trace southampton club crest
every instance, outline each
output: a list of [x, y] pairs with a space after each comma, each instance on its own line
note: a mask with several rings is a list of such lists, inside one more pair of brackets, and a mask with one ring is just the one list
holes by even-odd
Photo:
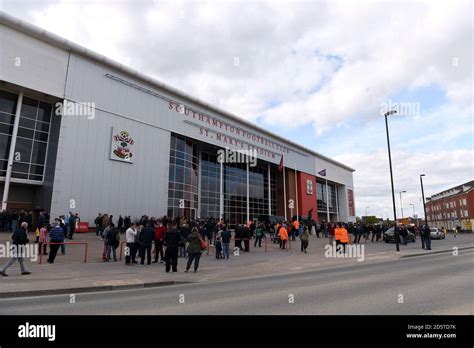
[[132, 159], [133, 155], [132, 150], [134, 144], [134, 140], [130, 136], [128, 131], [123, 130], [117, 133], [113, 129], [112, 136], [111, 159], [121, 161], [132, 163], [131, 159]]

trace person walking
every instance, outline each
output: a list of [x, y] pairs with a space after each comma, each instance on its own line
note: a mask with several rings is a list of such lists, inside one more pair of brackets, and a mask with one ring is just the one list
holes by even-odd
[[406, 227], [407, 226], [401, 226], [400, 233], [401, 244], [406, 245], [407, 245], [408, 239], [408, 231]]
[[125, 232], [129, 227], [133, 226], [132, 225], [130, 216], [125, 216], [124, 221], [124, 228]]
[[323, 237], [328, 238], [328, 231], [329, 233], [328, 228], [328, 223], [327, 223], [323, 220], [322, 224], [321, 225], [321, 232], [323, 236]]
[[377, 224], [375, 227], [376, 242], [380, 242], [382, 233], [382, 228], [380, 224]]
[[255, 233], [256, 239], [255, 237], [254, 248], [257, 246], [257, 241], [258, 243], [259, 248], [261, 247], [262, 239], [265, 238], [263, 226], [261, 223], [257, 228]]
[[291, 235], [292, 241], [295, 241], [296, 239], [296, 235], [300, 234], [299, 233], [299, 231], [300, 225], [298, 220], [295, 220], [293, 223]]
[[242, 231], [243, 232], [242, 239], [244, 243], [244, 252], [249, 252], [250, 248], [250, 243], [251, 233], [250, 226], [251, 225], [247, 224]]
[[64, 238], [63, 242], [60, 246], [62, 256], [66, 254], [65, 243], [64, 243], [67, 238], [68, 234], [68, 228], [65, 222], [64, 217], [65, 216], [60, 216], [58, 220], [59, 220], [59, 225], [62, 229], [63, 230]]
[[329, 244], [333, 244], [335, 240], [335, 227], [332, 223], [328, 223], [328, 228]]
[[349, 236], [347, 230], [343, 227], [341, 223], [338, 223], [337, 228], [335, 228], [335, 230], [336, 250], [338, 251], [340, 250], [339, 245], [342, 245], [344, 254], [346, 251], [346, 246], [349, 241]]
[[234, 248], [235, 247], [239, 248], [239, 250], [243, 250], [242, 245], [242, 239], [244, 235], [243, 230], [243, 226], [240, 224], [238, 224], [235, 230]]
[[68, 239], [69, 239], [73, 240], [73, 236], [75, 231], [76, 225], [77, 213], [76, 216], [71, 212], [69, 212], [69, 222], [68, 220], [69, 230]]
[[423, 229], [424, 238], [425, 242], [425, 250], [431, 250], [431, 233], [430, 229], [428, 225], [425, 225]]
[[175, 221], [173, 221], [171, 229], [165, 233], [164, 240], [164, 245], [166, 246], [165, 257], [166, 265], [164, 270], [169, 274], [171, 267], [173, 272], [177, 272], [178, 258], [178, 247], [181, 240], [181, 237], [177, 228], [177, 225]]
[[138, 223], [135, 223], [127, 229], [125, 233], [126, 235], [127, 250], [125, 260], [125, 264], [128, 265], [133, 265], [137, 263], [135, 259], [136, 254], [135, 247], [136, 247], [135, 242], [138, 233], [137, 228], [138, 230]]
[[101, 229], [102, 215], [100, 212], [96, 218], [95, 217], [94, 223], [96, 227], [96, 236], [99, 236], [101, 233]]
[[193, 262], [194, 262], [194, 272], [196, 273], [198, 269], [199, 265], [199, 261], [202, 254], [201, 242], [202, 240], [198, 230], [195, 226], [187, 238], [188, 245], [187, 250], [188, 254], [188, 258], [185, 272], [188, 272]]
[[21, 275], [27, 275], [32, 274], [26, 268], [24, 264], [24, 258], [26, 251], [26, 244], [30, 242], [27, 237], [28, 226], [27, 222], [22, 222], [19, 228], [14, 231], [12, 237], [12, 250], [11, 252], [12, 256], [8, 262], [6, 263], [4, 267], [0, 269], [0, 275], [4, 276], [8, 276], [5, 271], [17, 260], [20, 265]]
[[45, 223], [45, 219], [44, 212], [40, 212], [38, 218], [36, 222], [36, 227], [35, 232], [37, 237], [36, 242], [39, 243], [39, 239], [40, 233], [41, 228], [43, 227]]
[[355, 232], [354, 241], [355, 244], [360, 243], [360, 240], [362, 236], [364, 233], [364, 228], [362, 224], [358, 223], [357, 224], [355, 228]]
[[425, 225], [422, 225], [419, 229], [419, 237], [420, 235], [421, 245], [422, 249], [425, 249], [425, 234], [424, 229]]
[[106, 226], [101, 233], [101, 239], [103, 242], [103, 251], [102, 258], [104, 262], [107, 258], [106, 256], [107, 254], [107, 234], [111, 227], [110, 226], [110, 222], [109, 225]]
[[155, 233], [154, 224], [153, 220], [149, 220], [147, 226], [143, 228], [139, 236], [140, 248], [140, 256], [141, 258], [140, 265], [143, 266], [145, 261], [145, 253], [147, 258], [147, 265], [151, 265], [151, 254], [152, 244], [155, 238]]
[[221, 237], [219, 236], [216, 237], [215, 246], [215, 251], [216, 255], [215, 256], [216, 259], [223, 259], [222, 246]]
[[106, 249], [107, 251], [106, 258], [105, 262], [108, 262], [111, 258], [111, 253], [113, 253], [113, 258], [115, 262], [117, 261], [116, 252], [116, 250], [120, 244], [120, 234], [118, 229], [116, 228], [114, 223], [110, 223], [110, 228], [107, 234], [106, 243]]
[[231, 238], [231, 233], [229, 229], [228, 229], [226, 225], [223, 225], [222, 227], [221, 236], [222, 246], [224, 258], [227, 260], [229, 260], [229, 249]]
[[307, 253], [307, 249], [309, 241], [309, 236], [310, 236], [308, 227], [306, 226], [304, 226], [303, 231], [301, 235], [301, 252]]
[[11, 232], [15, 232], [17, 228], [18, 222], [20, 217], [17, 211], [13, 210], [11, 216], [11, 229], [10, 227]]
[[280, 227], [279, 231], [280, 245], [280, 249], [286, 250], [286, 246], [288, 238], [288, 232], [284, 224]]
[[60, 247], [60, 244], [51, 244], [54, 243], [64, 243], [65, 237], [64, 229], [60, 226], [60, 220], [56, 218], [54, 225], [49, 234], [50, 238], [50, 247], [49, 256], [47, 262], [52, 264], [55, 260], [58, 251]]
[[118, 229], [120, 234], [124, 233], [123, 232], [123, 228], [124, 220], [122, 216], [123, 215], [119, 215], [118, 224]]
[[159, 258], [160, 258], [160, 263], [163, 263], [164, 256], [163, 253], [163, 242], [164, 236], [166, 232], [166, 228], [163, 225], [161, 220], [158, 220], [157, 225], [155, 229], [155, 258], [153, 262], [153, 263], [157, 263]]
[[[187, 238], [190, 233], [188, 224], [185, 221], [181, 226], [179, 230], [180, 240], [178, 247], [178, 257], [182, 257], [185, 258], [187, 257], [186, 252], [186, 244]], [[208, 243], [212, 243], [210, 239]]]
[[47, 243], [48, 239], [48, 227], [46, 223], [43, 223], [43, 225], [40, 229], [40, 233], [38, 241], [39, 245], [39, 253], [43, 255], [47, 255], [46, 248]]
[[216, 221], [212, 218], [210, 218], [207, 223], [206, 226], [205, 232], [209, 242], [211, 246], [214, 244], [214, 236], [216, 232], [217, 225]]
[[108, 214], [104, 214], [102, 217], [102, 219], [100, 221], [101, 224], [100, 229], [101, 233], [100, 234], [101, 238], [103, 239], [104, 230], [109, 227], [109, 218]]

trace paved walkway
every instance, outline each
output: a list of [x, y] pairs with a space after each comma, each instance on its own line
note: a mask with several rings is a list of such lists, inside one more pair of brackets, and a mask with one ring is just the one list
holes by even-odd
[[[174, 284], [184, 282], [200, 282], [259, 277], [267, 275], [293, 273], [325, 268], [344, 267], [350, 264], [362, 264], [428, 253], [428, 251], [422, 250], [419, 242], [401, 246], [401, 251], [397, 253], [393, 244], [367, 242], [364, 246], [364, 260], [359, 262], [357, 258], [334, 258], [325, 256], [325, 249], [328, 239], [311, 236], [307, 254], [301, 253], [299, 240], [291, 244], [291, 250], [280, 250], [277, 245], [268, 241], [266, 252], [263, 248], [253, 248], [253, 242], [249, 253], [242, 253], [238, 256], [231, 255], [231, 260], [215, 260], [214, 250], [211, 246], [211, 256], [202, 255], [198, 273], [184, 273], [185, 261], [182, 257], [178, 260], [178, 273], [166, 273], [163, 264], [158, 263], [147, 266], [125, 266], [123, 261], [103, 263], [101, 259], [103, 244], [93, 232], [85, 234], [76, 234], [74, 242], [87, 242], [89, 247], [88, 263], [83, 263], [84, 249], [82, 245], [67, 245], [65, 256], [59, 253], [54, 264], [33, 262], [27, 259], [27, 268], [33, 274], [21, 277], [18, 263], [7, 270], [9, 277], [0, 277], [0, 297], [7, 297], [62, 293], [69, 293], [108, 290], [131, 287], [147, 287]], [[474, 234], [460, 235], [456, 238], [451, 235], [444, 240], [433, 240], [431, 253], [446, 250], [452, 250], [454, 246], [460, 249], [468, 247], [474, 248]], [[0, 244], [5, 244], [11, 236], [6, 233], [0, 233]], [[0, 263], [3, 264], [8, 260], [0, 258]], [[34, 240], [34, 236], [30, 235], [30, 240]]]

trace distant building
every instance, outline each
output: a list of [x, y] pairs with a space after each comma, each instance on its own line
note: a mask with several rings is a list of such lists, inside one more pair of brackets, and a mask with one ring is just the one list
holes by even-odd
[[445, 227], [449, 229], [453, 229], [460, 225], [462, 230], [472, 231], [472, 226], [474, 222], [474, 180], [473, 180], [466, 183], [449, 189], [436, 194], [428, 198], [426, 204], [426, 211], [429, 225], [437, 228]]

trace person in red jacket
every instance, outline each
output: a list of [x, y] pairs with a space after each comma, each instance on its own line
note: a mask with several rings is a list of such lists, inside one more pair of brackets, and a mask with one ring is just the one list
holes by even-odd
[[160, 263], [163, 263], [163, 242], [164, 236], [166, 232], [166, 228], [163, 225], [161, 220], [158, 220], [157, 225], [155, 229], [155, 258], [153, 262], [153, 263], [157, 263], [158, 261], [159, 255], [160, 257]]

